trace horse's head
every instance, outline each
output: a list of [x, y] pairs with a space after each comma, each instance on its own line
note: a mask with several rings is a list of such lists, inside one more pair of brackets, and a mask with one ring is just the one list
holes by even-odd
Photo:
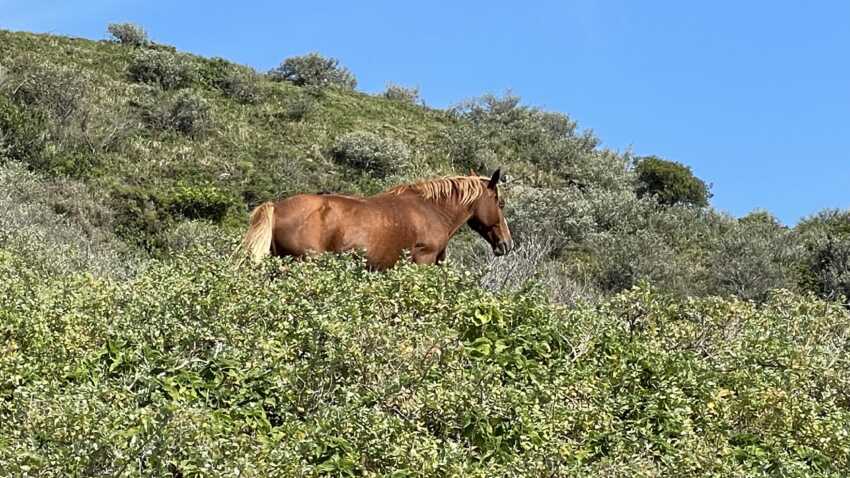
[[501, 174], [498, 168], [489, 180], [481, 179], [487, 182], [487, 189], [473, 205], [472, 215], [468, 222], [469, 226], [483, 237], [491, 246], [495, 255], [500, 256], [510, 251], [514, 245], [509, 228], [502, 210], [504, 205], [497, 188]]

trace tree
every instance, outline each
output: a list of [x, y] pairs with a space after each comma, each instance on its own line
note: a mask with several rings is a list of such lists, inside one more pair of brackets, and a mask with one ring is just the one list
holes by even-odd
[[708, 201], [711, 195], [706, 184], [692, 173], [690, 168], [680, 163], [666, 160], [653, 156], [649, 156], [636, 159], [635, 171], [638, 181], [635, 191], [639, 197], [648, 196], [653, 196], [662, 204], [668, 205], [683, 204], [704, 207], [708, 205]]
[[334, 58], [326, 58], [316, 52], [305, 55], [288, 58], [278, 67], [269, 72], [270, 78], [277, 81], [288, 81], [298, 86], [335, 86], [350, 90], [355, 88], [357, 83], [353, 74], [346, 68], [339, 65], [339, 61]]

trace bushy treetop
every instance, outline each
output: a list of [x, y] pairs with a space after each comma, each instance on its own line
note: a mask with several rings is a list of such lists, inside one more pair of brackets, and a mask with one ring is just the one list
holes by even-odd
[[357, 84], [356, 79], [348, 69], [340, 65], [338, 59], [325, 57], [317, 53], [313, 52], [306, 55], [288, 58], [282, 62], [280, 66], [270, 71], [269, 75], [271, 79], [279, 81], [288, 81], [298, 86], [334, 86], [353, 91]]
[[683, 204], [704, 207], [708, 205], [708, 201], [711, 196], [708, 186], [699, 178], [694, 175], [689, 167], [677, 162], [665, 160], [654, 156], [648, 156], [637, 159], [635, 169], [638, 182], [636, 189], [638, 196], [655, 196], [660, 203], [667, 205]]

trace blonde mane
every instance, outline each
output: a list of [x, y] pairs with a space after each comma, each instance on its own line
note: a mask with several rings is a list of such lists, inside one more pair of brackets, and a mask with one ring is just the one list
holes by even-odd
[[388, 190], [383, 194], [394, 194], [398, 195], [409, 191], [417, 193], [425, 199], [437, 201], [453, 199], [462, 205], [467, 206], [472, 204], [484, 193], [487, 188], [485, 181], [489, 181], [489, 178], [477, 176], [453, 176], [427, 180], [396, 186]]

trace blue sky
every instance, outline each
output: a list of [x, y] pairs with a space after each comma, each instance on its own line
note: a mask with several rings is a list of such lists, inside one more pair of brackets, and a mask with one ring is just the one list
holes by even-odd
[[361, 91], [380, 92], [388, 81], [419, 87], [428, 104], [443, 108], [473, 96], [511, 90], [528, 104], [566, 113], [599, 136], [606, 147], [643, 155], [654, 154], [690, 165], [698, 176], [713, 184], [713, 206], [738, 216], [757, 208], [769, 209], [788, 225], [823, 208], [850, 208], [850, 0], [714, 2], [599, 0], [519, 2], [483, 1], [242, 2], [220, 1], [0, 0], [0, 28], [103, 39], [108, 22], [132, 21], [145, 26], [153, 40], [206, 56], [219, 56], [266, 71], [287, 57], [313, 51], [336, 57], [356, 74]]

